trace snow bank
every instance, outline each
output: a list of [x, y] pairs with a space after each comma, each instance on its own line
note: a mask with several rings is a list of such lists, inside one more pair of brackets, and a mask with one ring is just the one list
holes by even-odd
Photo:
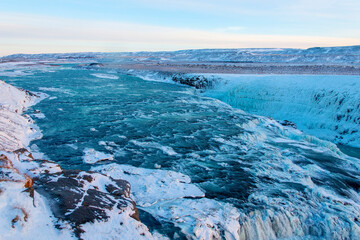
[[[37, 166], [37, 164], [31, 164], [28, 159], [24, 159], [24, 155], [5, 152], [0, 152], [0, 162], [2, 167], [6, 160], [6, 159], [10, 160], [8, 168], [0, 168], [0, 173], [8, 175], [8, 178], [0, 177], [0, 225], [1, 239], [7, 240], [20, 239], [74, 239], [71, 232], [66, 226], [61, 230], [56, 229], [53, 223], [54, 219], [46, 200], [43, 196], [39, 195], [36, 191], [26, 190], [32, 182], [31, 178], [26, 175], [31, 173], [25, 170], [29, 165]], [[16, 165], [18, 168], [12, 166], [12, 164]], [[24, 174], [24, 170], [28, 173]]]
[[[36, 163], [32, 161], [32, 155], [24, 149], [29, 143], [33, 139], [41, 136], [30, 117], [21, 115], [25, 109], [38, 101], [40, 97], [28, 92], [20, 90], [4, 82], [0, 81], [0, 174], [0, 225], [1, 239], [72, 239], [72, 233], [65, 228], [62, 230], [57, 230], [53, 224], [53, 217], [44, 197], [31, 189], [33, 182], [32, 178], [37, 171], [40, 172], [44, 165], [41, 167]], [[47, 166], [46, 169], [50, 172], [56, 171], [56, 167]]]
[[31, 140], [41, 137], [40, 131], [37, 131], [37, 127], [29, 116], [21, 115], [26, 108], [34, 104], [41, 99], [40, 96], [24, 91], [18, 89], [0, 80], [0, 151], [13, 151], [27, 146]]
[[4, 110], [4, 108], [10, 111], [18, 113], [22, 113], [26, 108], [34, 104], [37, 98], [36, 96], [31, 96], [30, 92], [23, 91], [10, 85], [5, 83], [4, 81], [0, 81], [0, 105]]

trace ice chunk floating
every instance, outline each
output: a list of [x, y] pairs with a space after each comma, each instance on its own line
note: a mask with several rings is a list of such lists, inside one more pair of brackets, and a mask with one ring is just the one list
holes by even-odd
[[[126, 179], [132, 186], [132, 194], [141, 210], [140, 217], [151, 230], [173, 239], [272, 239], [283, 238], [306, 239], [360, 239], [360, 187], [359, 160], [343, 154], [334, 144], [303, 133], [299, 130], [281, 125], [274, 120], [246, 113], [213, 98], [205, 97], [189, 87], [173, 84], [145, 81], [139, 78], [119, 74], [117, 78], [108, 76], [106, 71], [68, 68], [64, 66], [52, 72], [36, 72], [32, 75], [17, 77], [4, 77], [5, 81], [36, 92], [40, 89], [51, 96], [36, 106], [47, 118], [35, 119], [43, 134], [43, 138], [34, 142], [45, 155], [67, 169], [77, 168], [105, 173], [115, 179]], [[65, 89], [68, 91], [54, 91], [54, 89]]]

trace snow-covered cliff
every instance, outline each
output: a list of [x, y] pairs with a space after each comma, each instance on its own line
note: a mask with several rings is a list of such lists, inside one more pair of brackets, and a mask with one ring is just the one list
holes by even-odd
[[215, 87], [205, 92], [205, 95], [217, 98], [233, 106], [254, 114], [271, 117], [277, 120], [288, 120], [294, 122], [299, 129], [310, 134], [333, 142], [356, 147], [360, 147], [360, 96], [359, 92], [360, 88], [360, 76], [336, 76], [282, 75], [252, 76], [230, 75], [215, 75], [221, 79]]

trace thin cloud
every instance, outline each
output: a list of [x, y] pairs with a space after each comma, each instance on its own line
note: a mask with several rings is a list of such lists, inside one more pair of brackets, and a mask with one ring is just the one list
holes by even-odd
[[[360, 44], [359, 39], [330, 37], [308, 36], [268, 35], [245, 34], [234, 32], [207, 31], [194, 29], [163, 27], [159, 26], [110, 21], [93, 21], [74, 19], [67, 19], [44, 16], [28, 15], [21, 15], [1, 13], [0, 18], [0, 34], [2, 37], [0, 41], [0, 54], [4, 55], [12, 53], [68, 52], [79, 51], [131, 51], [154, 50], [174, 50], [190, 48], [233, 48], [256, 47], [286, 47], [305, 48], [315, 46], [353, 45]], [[241, 27], [229, 27], [228, 30], [241, 30]]]
[[218, 32], [232, 33], [236, 33], [243, 32], [246, 28], [247, 27], [239, 26], [228, 26], [228, 27], [217, 29], [214, 30]]

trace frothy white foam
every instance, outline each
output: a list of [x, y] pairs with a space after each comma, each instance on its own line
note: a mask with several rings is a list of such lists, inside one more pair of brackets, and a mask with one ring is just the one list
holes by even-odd
[[119, 77], [115, 75], [109, 74], [99, 73], [95, 73], [90, 75], [97, 77], [98, 78], [111, 79], [115, 80], [119, 79]]
[[168, 200], [186, 197], [203, 197], [204, 193], [197, 187], [193, 184], [188, 176], [177, 172], [166, 170], [152, 169], [138, 168], [127, 165], [109, 164], [111, 165], [99, 166], [91, 169], [106, 174], [114, 178], [127, 180], [131, 185], [134, 198], [138, 205], [145, 207], [146, 206], [150, 206], [160, 201]]
[[82, 157], [84, 162], [89, 164], [93, 164], [98, 162], [101, 161], [110, 160], [114, 160], [113, 156], [112, 154], [108, 154], [101, 152], [94, 150], [96, 149], [89, 148], [85, 148], [84, 151], [84, 156]]
[[164, 146], [159, 143], [155, 142], [143, 142], [135, 140], [131, 140], [130, 142], [138, 146], [146, 148], [155, 148], [160, 150], [164, 153], [170, 156], [173, 156], [178, 154], [173, 150], [173, 148], [169, 146]]

